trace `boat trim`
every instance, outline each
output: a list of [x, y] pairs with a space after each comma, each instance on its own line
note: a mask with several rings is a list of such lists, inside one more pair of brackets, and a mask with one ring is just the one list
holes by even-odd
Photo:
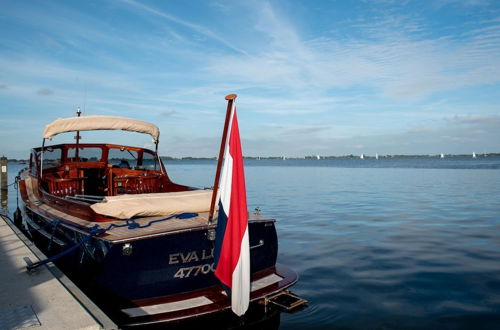
[[[171, 302], [132, 308], [122, 309], [121, 311], [128, 315], [130, 317], [135, 317], [165, 313], [173, 312], [208, 305], [215, 302], [204, 296], [197, 297]], [[251, 292], [257, 291], [276, 283], [280, 282], [284, 278], [274, 273], [252, 282], [251, 287]], [[221, 291], [222, 294], [227, 295], [225, 291]]]
[[154, 305], [147, 306], [122, 309], [121, 311], [128, 315], [130, 317], [135, 317], [151, 315], [173, 312], [208, 305], [214, 302], [205, 296], [201, 296], [188, 299], [172, 302]]
[[280, 282], [284, 278], [274, 273], [258, 280], [252, 282], [251, 287], [251, 292], [257, 291], [273, 284]]
[[[175, 297], [165, 297], [134, 301], [135, 306], [120, 310], [126, 314], [125, 310], [138, 307], [143, 309], [146, 307], [160, 305], [181, 301], [196, 297], [206, 297], [212, 301], [212, 303], [198, 307], [194, 306], [190, 306], [185, 309], [169, 312], [158, 312], [158, 314], [142, 314], [135, 317], [130, 317], [130, 322], [123, 325], [129, 327], [141, 326], [172, 322], [194, 317], [198, 317], [227, 310], [231, 308], [231, 303], [221, 286], [216, 286], [187, 294], [183, 294], [179, 297], [182, 300], [173, 300]], [[250, 303], [256, 302], [271, 296], [286, 289], [294, 284], [298, 281], [298, 275], [294, 271], [287, 267], [277, 263], [276, 266], [271, 269], [260, 272], [256, 277], [263, 276], [252, 282], [253, 285], [258, 284], [251, 290]]]
[[[274, 273], [265, 277], [252, 282], [251, 285], [251, 292], [254, 292], [262, 289], [273, 284], [280, 282], [285, 277], [282, 277]], [[221, 291], [222, 294], [227, 296], [227, 294], [225, 291]]]

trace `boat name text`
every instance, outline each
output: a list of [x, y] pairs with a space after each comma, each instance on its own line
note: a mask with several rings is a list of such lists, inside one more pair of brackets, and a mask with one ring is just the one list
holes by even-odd
[[202, 249], [201, 253], [196, 251], [190, 251], [185, 253], [181, 252], [170, 254], [169, 255], [169, 265], [173, 264], [177, 264], [181, 263], [182, 264], [189, 263], [202, 260], [213, 259], [214, 255], [214, 250], [213, 248], [209, 250]]

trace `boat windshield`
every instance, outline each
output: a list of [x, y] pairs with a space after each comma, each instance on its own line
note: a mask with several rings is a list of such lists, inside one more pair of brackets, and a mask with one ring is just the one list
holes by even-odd
[[68, 161], [73, 162], [81, 162], [100, 161], [102, 157], [102, 149], [98, 147], [79, 147], [77, 150], [76, 146], [68, 148], [67, 157]]
[[36, 152], [42, 151], [42, 168], [56, 168], [60, 166], [64, 163], [107, 163], [114, 167], [141, 170], [161, 170], [162, 168], [156, 153], [150, 150], [140, 148], [115, 145], [77, 144], [65, 144], [63, 145], [56, 145], [37, 149]]
[[152, 170], [156, 170], [160, 168], [157, 158], [154, 153], [144, 150], [137, 151], [123, 147], [110, 147], [108, 154], [108, 163], [114, 166], [122, 168], [145, 169]]

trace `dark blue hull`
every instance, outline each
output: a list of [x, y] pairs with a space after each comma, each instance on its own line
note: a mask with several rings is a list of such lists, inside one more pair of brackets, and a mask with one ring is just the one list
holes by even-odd
[[[109, 245], [109, 252], [100, 264], [95, 276], [96, 284], [113, 294], [129, 300], [147, 299], [152, 297], [176, 294], [201, 289], [219, 284], [213, 273], [214, 268], [213, 247], [213, 242], [207, 238], [207, 230], [188, 232], [145, 239], [124, 243]], [[275, 266], [277, 254], [277, 238], [273, 222], [258, 222], [249, 224], [250, 245], [256, 247], [251, 249], [251, 267], [253, 273]], [[130, 244], [132, 251], [128, 256], [123, 254], [123, 248], [125, 244]], [[260, 244], [261, 240], [265, 244]]]
[[[140, 237], [119, 242], [108, 241], [104, 238], [93, 238], [79, 248], [59, 260], [58, 264], [76, 280], [106, 295], [108, 300], [120, 302], [149, 299], [189, 292], [215, 286], [220, 283], [213, 273], [214, 267], [213, 249], [214, 241], [209, 239], [209, 229], [145, 237]], [[249, 221], [249, 231], [252, 273], [256, 273], [275, 266], [278, 252], [277, 236], [273, 220]], [[35, 242], [47, 255], [54, 255], [80, 242], [85, 236], [72, 228], [60, 225], [55, 230], [46, 224], [50, 221], [32, 213], [28, 225]], [[45, 232], [50, 232], [50, 237], [41, 234], [40, 228], [45, 228]]]

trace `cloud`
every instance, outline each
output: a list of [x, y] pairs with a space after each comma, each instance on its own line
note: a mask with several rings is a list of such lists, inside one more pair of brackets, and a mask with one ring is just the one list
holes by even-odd
[[310, 127], [305, 126], [307, 127], [303, 127], [285, 128], [280, 131], [282, 132], [278, 131], [277, 133], [285, 136], [291, 136], [296, 137], [300, 136], [315, 135], [320, 132], [322, 131], [326, 131], [332, 129], [332, 127], [330, 126], [308, 126]]
[[[498, 116], [474, 116], [464, 117], [451, 123], [450, 119], [444, 118], [435, 125], [427, 127], [414, 126], [404, 131], [387, 132], [380, 134], [351, 134], [340, 137], [326, 134], [314, 134], [314, 128], [307, 129], [291, 138], [290, 136], [279, 132], [292, 132], [292, 129], [275, 126], [272, 130], [275, 134], [261, 134], [259, 138], [243, 138], [245, 155], [258, 156], [270, 155], [277, 156], [281, 154], [291, 157], [295, 156], [300, 157], [306, 155], [344, 155], [364, 153], [365, 155], [386, 154], [438, 154], [443, 153], [456, 154], [478, 152], [498, 152], [498, 142], [500, 138], [500, 122]], [[473, 123], [473, 129], [469, 126]], [[332, 128], [333, 132], [337, 128]]]
[[[440, 141], [450, 141], [456, 147], [461, 138], [472, 146], [481, 135], [487, 141], [499, 140], [495, 130], [499, 129], [497, 85], [500, 81], [500, 20], [487, 13], [494, 6], [461, 8], [460, 1], [444, 1], [412, 12], [408, 2], [391, 1], [368, 5], [364, 2], [353, 13], [345, 13], [336, 5], [303, 5], [296, 2], [246, 1], [201, 3], [196, 5], [199, 11], [186, 12], [191, 5], [125, 0], [119, 3], [89, 3], [82, 7], [70, 3], [60, 4], [14, 3], [6, 9], [6, 18], [12, 20], [13, 26], [1, 39], [5, 46], [0, 52], [1, 92], [4, 97], [2, 108], [32, 111], [37, 118], [73, 115], [73, 109], [86, 104], [88, 114], [111, 114], [143, 119], [168, 128], [168, 136], [180, 136], [189, 131], [191, 140], [180, 141], [185, 148], [176, 152], [203, 153], [213, 145], [202, 141], [215, 140], [224, 119], [225, 94], [236, 93], [243, 139], [249, 141], [249, 150], [258, 155], [261, 149], [269, 154], [285, 152], [300, 155], [321, 153], [349, 154], [360, 145], [368, 151], [408, 153], [427, 148], [448, 152]], [[182, 121], [182, 125], [170, 125], [174, 121]], [[40, 101], [40, 95], [50, 96]]]
[[460, 124], [488, 124], [493, 123], [500, 124], [500, 116], [496, 115], [470, 115], [466, 116], [454, 116], [451, 120], [452, 122]]
[[486, 5], [491, 1], [489, 0], [441, 0], [437, 1], [434, 1], [434, 5], [437, 6], [443, 7], [449, 5], [455, 5], [467, 7], [473, 7]]
[[236, 47], [226, 40], [212, 31], [210, 29], [200, 25], [192, 23], [165, 12], [132, 0], [122, 0], [123, 2], [135, 7], [143, 10], [149, 13], [166, 19], [170, 21], [188, 28], [196, 32], [201, 34], [206, 37], [216, 41], [222, 44], [236, 52], [242, 54], [246, 54], [245, 51]]
[[167, 110], [169, 111], [165, 111], [160, 114], [165, 117], [170, 117], [175, 116], [179, 113], [177, 111], [173, 110]]
[[244, 82], [262, 90], [291, 91], [295, 94], [313, 93], [321, 95], [331, 94], [335, 90], [368, 88], [383, 97], [397, 101], [417, 102], [439, 92], [455, 90], [466, 87], [491, 84], [500, 82], [500, 46], [497, 39], [500, 34], [500, 25], [495, 24], [472, 31], [467, 35], [452, 36], [444, 34], [430, 37], [422, 33], [427, 27], [419, 20], [396, 16], [380, 17], [381, 21], [377, 24], [355, 26], [364, 37], [345, 37], [339, 40], [334, 36], [324, 36], [317, 38], [307, 39], [302, 36], [296, 25], [292, 24], [286, 17], [280, 16], [269, 2], [260, 2], [253, 7], [254, 29], [267, 43], [267, 47], [247, 51], [249, 56], [229, 55], [209, 59], [208, 71], [216, 76], [230, 78], [239, 82]]
[[42, 88], [37, 91], [38, 96], [39, 95], [45, 96], [50, 95], [52, 95], [54, 93], [53, 90], [52, 90], [48, 88]]

